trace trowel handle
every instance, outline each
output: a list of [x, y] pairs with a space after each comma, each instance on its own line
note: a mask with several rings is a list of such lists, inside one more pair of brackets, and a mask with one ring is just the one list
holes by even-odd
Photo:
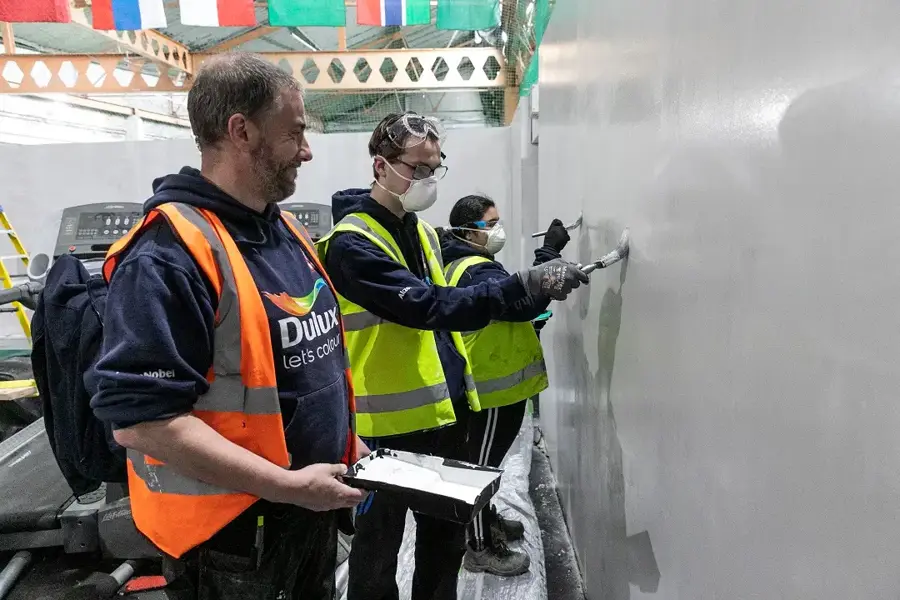
[[[568, 231], [575, 229], [580, 226], [580, 220], [564, 227]], [[549, 230], [534, 233], [530, 236], [533, 238], [543, 237], [547, 234]]]
[[580, 270], [587, 275], [591, 274], [594, 271], [600, 267], [597, 262], [591, 263], [586, 266], [582, 267], [579, 266]]
[[623, 254], [628, 254], [621, 252], [617, 249], [598, 260], [583, 267], [579, 267], [582, 272], [588, 275], [598, 269], [606, 268], [607, 267], [618, 262], [624, 258]]
[[616, 249], [604, 256], [598, 260], [583, 267], [580, 264], [579, 267], [584, 273], [588, 275], [597, 269], [605, 268], [618, 262], [630, 254], [629, 231], [627, 227], [623, 232]]

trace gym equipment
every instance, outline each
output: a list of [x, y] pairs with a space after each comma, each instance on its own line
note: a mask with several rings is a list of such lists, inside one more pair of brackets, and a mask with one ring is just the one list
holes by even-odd
[[330, 205], [311, 203], [290, 202], [280, 205], [281, 210], [289, 213], [299, 220], [307, 229], [313, 240], [318, 240], [329, 232], [332, 227], [332, 210]]
[[[27, 569], [38, 553], [42, 555], [41, 565], [52, 572], [73, 570], [69, 563], [76, 557], [95, 558], [98, 566], [112, 561], [120, 566], [112, 573], [87, 571], [71, 591], [65, 588], [58, 590], [59, 597], [78, 597], [87, 589], [92, 597], [112, 597], [144, 562], [158, 563], [160, 554], [136, 528], [131, 517], [130, 502], [123, 485], [105, 484], [95, 491], [80, 497], [74, 497], [56, 463], [45, 431], [43, 419], [38, 419], [0, 444], [0, 557], [12, 554], [0, 576], [0, 600], [8, 596], [30, 598], [28, 585], [41, 585], [39, 573], [30, 579]], [[109, 246], [129, 231], [141, 216], [142, 209], [139, 203], [118, 204], [91, 204], [67, 208], [64, 213], [53, 256], [72, 255], [82, 261], [90, 273], [98, 273]], [[0, 294], [0, 302], [23, 301], [39, 293], [50, 262], [49, 257], [36, 255], [31, 261], [28, 283]], [[169, 597], [163, 589], [130, 595], [136, 600], [163, 600]], [[84, 560], [75, 561], [83, 567]]]
[[[0, 305], [16, 302], [34, 311], [37, 298], [43, 288], [43, 284], [50, 268], [50, 257], [40, 252], [29, 259], [26, 276], [29, 282], [0, 291]], [[30, 337], [30, 323], [28, 331]]]
[[[112, 560], [120, 564], [114, 572], [87, 572], [74, 587], [57, 590], [61, 597], [78, 597], [88, 588], [92, 597], [111, 597], [134, 575], [144, 575], [139, 567], [158, 563], [161, 555], [136, 528], [131, 517], [130, 502], [123, 485], [106, 484], [94, 492], [78, 498], [73, 496], [53, 456], [42, 418], [0, 443], [0, 557], [10, 556], [0, 576], [0, 600], [17, 597], [30, 598], [28, 565], [36, 562], [37, 553], [47, 554], [51, 572], [69, 569], [67, 559], [79, 556], [98, 557], [98, 564]], [[53, 254], [53, 260], [67, 254], [78, 258], [92, 275], [100, 272], [103, 260], [110, 246], [133, 228], [142, 215], [142, 205], [138, 203], [101, 204], [75, 206], [65, 209]], [[287, 203], [280, 207], [296, 217], [316, 240], [331, 229], [331, 206], [307, 203]], [[0, 302], [27, 301], [41, 291], [51, 260], [36, 256], [31, 259], [32, 272], [28, 283], [0, 295]], [[157, 588], [128, 593], [135, 600], [165, 600], [171, 597], [166, 590]]]
[[[39, 295], [43, 288], [43, 283], [49, 270], [50, 260], [47, 255], [42, 253], [31, 257], [28, 261], [27, 277], [29, 282], [0, 291], [0, 307], [10, 303], [16, 303], [17, 309], [11, 309], [24, 315], [23, 306], [33, 311]], [[0, 401], [11, 401], [37, 397], [38, 393], [34, 379], [16, 379], [8, 381], [0, 381]], [[5, 283], [11, 283], [10, 276], [0, 261], [0, 275]], [[30, 343], [30, 321], [25, 331]], [[0, 313], [8, 309], [0, 308]]]
[[53, 253], [53, 260], [67, 254], [75, 256], [83, 262], [89, 273], [94, 274], [100, 271], [106, 253], [112, 244], [122, 237], [135, 226], [142, 216], [142, 203], [123, 203], [111, 204], [97, 203], [69, 207], [64, 210], [56, 243]]
[[30, 552], [25, 551], [21, 551], [16, 553], [6, 566], [0, 573], [0, 598], [4, 598], [11, 589], [15, 582], [22, 573], [30, 564], [33, 558]]

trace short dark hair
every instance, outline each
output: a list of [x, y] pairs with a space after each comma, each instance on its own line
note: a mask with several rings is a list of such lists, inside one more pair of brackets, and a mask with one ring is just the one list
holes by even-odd
[[485, 195], [479, 194], [474, 194], [459, 199], [455, 204], [450, 213], [449, 220], [450, 227], [462, 227], [481, 220], [488, 209], [496, 206], [496, 204], [492, 199]]
[[[380, 156], [387, 161], [397, 160], [406, 150], [406, 143], [413, 133], [407, 130], [402, 131], [398, 137], [392, 138], [389, 134], [390, 128], [406, 115], [418, 115], [413, 111], [408, 111], [404, 113], [392, 113], [388, 115], [380, 122], [371, 135], [368, 145], [370, 157]], [[435, 141], [439, 139], [429, 131], [428, 136], [429, 140]], [[377, 173], [373, 167], [373, 175], [377, 178]]]
[[256, 121], [273, 107], [280, 93], [285, 89], [300, 90], [300, 84], [292, 75], [282, 70], [276, 65], [255, 54], [240, 52], [232, 52], [215, 56], [203, 64], [196, 76], [188, 95], [188, 114], [197, 145], [201, 149], [215, 145], [228, 135], [228, 120], [235, 114], [244, 114], [248, 119]]

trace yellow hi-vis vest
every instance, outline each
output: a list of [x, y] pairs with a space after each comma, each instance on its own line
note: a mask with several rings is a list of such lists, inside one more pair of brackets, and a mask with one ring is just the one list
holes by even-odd
[[[482, 409], [497, 408], [514, 404], [533, 396], [548, 387], [548, 378], [541, 345], [533, 326], [530, 322], [514, 322], [492, 321], [489, 325], [479, 331], [465, 332], [462, 335], [471, 363]], [[445, 275], [449, 285], [457, 286], [466, 269], [474, 265], [491, 261], [483, 256], [470, 256], [452, 262], [446, 266]]]
[[[456, 418], [438, 351], [434, 332], [405, 327], [377, 316], [339, 294], [338, 300], [346, 334], [346, 340], [356, 398], [356, 423], [358, 436], [369, 438], [380, 438], [433, 429], [454, 423]], [[409, 269], [397, 242], [375, 219], [365, 213], [355, 213], [345, 217], [316, 245], [323, 264], [333, 235], [346, 232], [364, 236], [394, 260]], [[419, 220], [418, 233], [430, 276], [434, 284], [445, 287], [438, 236], [432, 227]], [[465, 374], [468, 404], [475, 413], [481, 409], [464, 343], [460, 334], [453, 332], [452, 337], [455, 347], [466, 363]]]

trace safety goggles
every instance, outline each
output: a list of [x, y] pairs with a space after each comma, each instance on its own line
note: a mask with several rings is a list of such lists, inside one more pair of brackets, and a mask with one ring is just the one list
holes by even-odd
[[387, 127], [387, 137], [396, 148], [408, 148], [423, 143], [430, 138], [443, 144], [446, 138], [446, 131], [438, 119], [431, 117], [426, 117], [413, 113], [406, 113]]
[[498, 226], [502, 226], [502, 220], [496, 219], [497, 220], [485, 221], [474, 221], [458, 227], [453, 228], [453, 229], [465, 231], [489, 231]]

